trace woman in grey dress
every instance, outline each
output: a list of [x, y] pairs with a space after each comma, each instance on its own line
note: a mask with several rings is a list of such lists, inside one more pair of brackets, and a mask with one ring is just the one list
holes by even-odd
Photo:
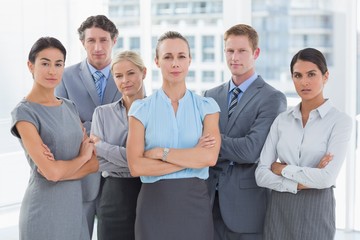
[[[30, 179], [21, 205], [19, 225], [20, 240], [38, 240], [42, 239], [61, 240], [86, 240], [90, 238], [87, 228], [86, 218], [82, 213], [82, 194], [81, 183], [78, 179], [90, 173], [98, 171], [98, 163], [94, 150], [94, 145], [84, 132], [75, 106], [71, 101], [57, 98], [54, 94], [54, 89], [61, 82], [66, 55], [66, 50], [59, 40], [51, 37], [45, 37], [37, 40], [30, 50], [28, 61], [28, 67], [34, 79], [33, 86], [29, 93], [15, 108], [12, 112], [12, 134], [18, 138], [22, 146], [31, 169]], [[43, 154], [50, 150], [52, 154]]]
[[323, 97], [323, 90], [328, 80], [329, 74], [323, 54], [318, 50], [311, 48], [306, 48], [298, 52], [293, 58], [290, 65], [291, 74], [296, 91], [301, 98], [301, 102], [296, 106], [280, 114], [274, 121], [261, 153], [260, 160], [256, 173], [256, 179], [259, 186], [272, 189], [270, 200], [266, 215], [264, 229], [264, 240], [275, 240], [288, 239], [295, 240], [329, 240], [334, 239], [335, 231], [335, 201], [333, 191], [337, 177], [346, 156], [347, 147], [350, 140], [352, 125], [352, 121], [349, 116], [333, 107], [330, 100]]

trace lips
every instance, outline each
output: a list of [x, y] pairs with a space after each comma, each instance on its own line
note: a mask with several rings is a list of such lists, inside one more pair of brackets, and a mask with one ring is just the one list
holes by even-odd
[[181, 72], [171, 72], [172, 75], [177, 76], [181, 74]]

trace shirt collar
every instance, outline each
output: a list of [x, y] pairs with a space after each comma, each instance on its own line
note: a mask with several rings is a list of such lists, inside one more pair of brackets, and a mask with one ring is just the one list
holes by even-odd
[[251, 77], [246, 80], [241, 84], [238, 86], [235, 85], [231, 79], [230, 82], [229, 93], [233, 91], [234, 88], [239, 87], [240, 90], [244, 93], [253, 82], [258, 78], [258, 74], [255, 72]]
[[[109, 79], [108, 78], [110, 74], [110, 64], [104, 68], [100, 70], [99, 71], [101, 71], [105, 77], [105, 79]], [[98, 72], [98, 70], [93, 67], [88, 61], [88, 59], [86, 62], [92, 76], [97, 70]]]
[[[323, 118], [325, 117], [327, 113], [331, 110], [332, 106], [332, 104], [330, 100], [329, 99], [325, 99], [325, 102], [317, 108], [311, 111], [312, 112], [317, 112], [320, 117]], [[300, 110], [301, 102], [295, 106], [290, 112], [292, 113], [295, 118], [301, 118], [301, 112]]]

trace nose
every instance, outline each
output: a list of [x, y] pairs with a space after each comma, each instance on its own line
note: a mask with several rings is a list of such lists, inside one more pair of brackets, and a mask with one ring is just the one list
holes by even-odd
[[122, 77], [120, 81], [123, 83], [126, 83], [128, 80], [126, 76], [125, 76], [123, 77]]
[[102, 49], [102, 46], [100, 42], [96, 42], [94, 48], [97, 52], [98, 51]]
[[54, 75], [56, 72], [56, 67], [53, 65], [52, 64], [49, 68], [49, 69], [48, 73], [52, 75]]
[[178, 63], [177, 59], [174, 59], [172, 62], [172, 67], [175, 68], [179, 67], [179, 63]]
[[310, 83], [308, 78], [306, 77], [304, 77], [302, 81], [302, 85], [305, 86], [309, 86]]
[[234, 51], [232, 55], [232, 60], [237, 60], [239, 55], [239, 52], [238, 51]]

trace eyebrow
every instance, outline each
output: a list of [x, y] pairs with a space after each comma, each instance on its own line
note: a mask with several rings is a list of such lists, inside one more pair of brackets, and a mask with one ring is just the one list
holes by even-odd
[[[51, 61], [50, 59], [43, 57], [44, 58], [40, 58], [40, 60]], [[54, 62], [64, 62], [64, 60], [57, 60]]]

